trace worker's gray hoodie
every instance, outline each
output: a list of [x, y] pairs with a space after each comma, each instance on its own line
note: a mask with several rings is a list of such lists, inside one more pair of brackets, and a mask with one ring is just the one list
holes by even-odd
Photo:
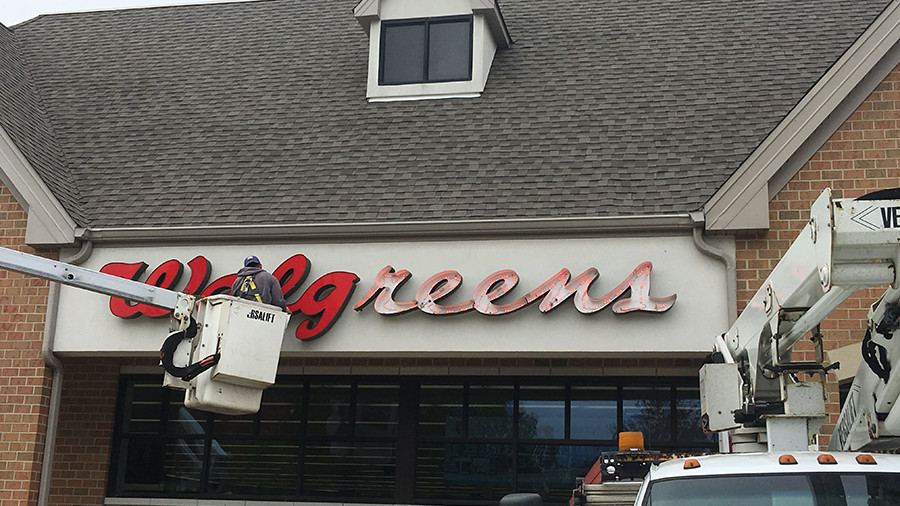
[[[236, 294], [244, 280], [248, 276], [253, 276], [253, 281], [256, 286], [263, 303], [277, 306], [286, 312], [286, 307], [285, 300], [282, 293], [281, 285], [275, 277], [260, 267], [254, 266], [244, 267], [238, 271], [237, 278], [232, 286], [231, 291], [232, 295]], [[241, 297], [248, 300], [257, 300], [252, 294], [243, 294]]]

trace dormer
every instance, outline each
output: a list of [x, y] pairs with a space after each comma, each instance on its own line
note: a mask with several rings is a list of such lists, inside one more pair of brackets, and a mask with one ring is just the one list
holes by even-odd
[[498, 48], [509, 48], [511, 39], [496, 0], [362, 0], [354, 9], [355, 17], [370, 37], [367, 94], [368, 101], [384, 101], [479, 97], [484, 89], [494, 56]]

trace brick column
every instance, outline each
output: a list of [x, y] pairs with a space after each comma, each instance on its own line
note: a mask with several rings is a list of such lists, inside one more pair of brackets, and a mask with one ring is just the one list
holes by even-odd
[[[41, 351], [49, 287], [48, 281], [0, 269], [0, 385], [0, 506], [23, 506], [37, 504], [42, 454], [45, 439], [49, 399], [50, 373], [43, 362]], [[26, 214], [7, 189], [0, 184], [0, 245], [29, 253], [36, 253], [24, 244], [26, 221]]]

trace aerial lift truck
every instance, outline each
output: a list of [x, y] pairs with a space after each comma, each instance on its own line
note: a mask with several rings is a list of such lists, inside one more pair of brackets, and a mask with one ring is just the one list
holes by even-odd
[[0, 267], [86, 290], [171, 310], [170, 333], [161, 346], [160, 361], [164, 371], [164, 386], [185, 391], [185, 407], [229, 415], [250, 414], [258, 411], [263, 390], [274, 383], [283, 339], [290, 315], [276, 307], [225, 295], [215, 295], [197, 300], [195, 296], [5, 248], [0, 248]]
[[[900, 504], [900, 456], [851, 453], [900, 450], [900, 370], [900, 337], [892, 338], [900, 323], [900, 189], [879, 191], [857, 199], [834, 199], [828, 189], [813, 203], [807, 224], [729, 330], [714, 338], [713, 352], [700, 372], [701, 409], [704, 431], [720, 433], [720, 455], [670, 459], [656, 454], [634, 504], [713, 504], [740, 500], [740, 488], [750, 483], [747, 498], [761, 489], [766, 496], [760, 504]], [[825, 376], [840, 364], [825, 365], [820, 323], [857, 290], [888, 285], [886, 292], [872, 305], [860, 351], [862, 361], [831, 437], [828, 453], [818, 452], [818, 433], [825, 418]], [[767, 490], [786, 473], [796, 478], [814, 476], [836, 477], [826, 491], [814, 483], [811, 491], [793, 491], [782, 496]], [[620, 455], [606, 456], [594, 483], [583, 485], [572, 498], [583, 504], [592, 502], [587, 489], [605, 479], [615, 481], [620, 470], [628, 452], [619, 451]], [[794, 360], [795, 346], [806, 334], [811, 336], [814, 360]], [[863, 477], [863, 493], [852, 492], [848, 476]], [[704, 484], [721, 483], [720, 491], [705, 490]], [[770, 481], [754, 481], [757, 476]]]

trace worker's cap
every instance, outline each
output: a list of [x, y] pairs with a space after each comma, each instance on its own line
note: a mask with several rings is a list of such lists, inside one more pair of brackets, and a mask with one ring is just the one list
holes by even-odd
[[254, 255], [249, 255], [251, 256], [246, 257], [244, 261], [244, 266], [246, 267], [252, 265], [260, 265], [261, 267], [261, 263], [258, 257]]

